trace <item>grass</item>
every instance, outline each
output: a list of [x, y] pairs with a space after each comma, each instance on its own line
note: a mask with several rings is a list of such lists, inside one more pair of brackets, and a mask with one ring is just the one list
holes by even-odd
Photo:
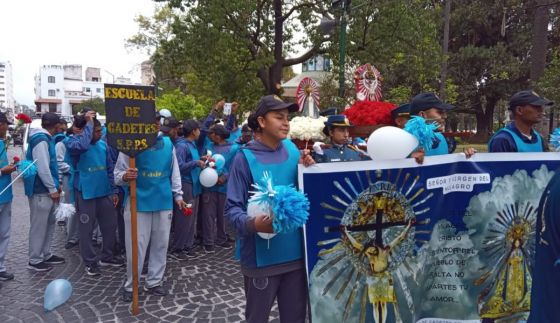
[[455, 151], [456, 153], [458, 152], [462, 152], [464, 148], [471, 147], [475, 148], [478, 152], [488, 152], [488, 149], [486, 144], [460, 144], [462, 145], [457, 145], [457, 147]]

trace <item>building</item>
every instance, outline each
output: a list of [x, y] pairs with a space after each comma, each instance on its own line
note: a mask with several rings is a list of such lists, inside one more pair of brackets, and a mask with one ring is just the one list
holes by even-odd
[[14, 112], [15, 102], [13, 94], [13, 88], [12, 67], [9, 61], [0, 62], [0, 110], [1, 110], [13, 115]]
[[[36, 113], [53, 112], [63, 115], [72, 115], [74, 106], [88, 100], [96, 98], [104, 99], [104, 81], [121, 84], [132, 84], [129, 78], [120, 77], [115, 80], [114, 75], [106, 71], [103, 74], [101, 68], [91, 67], [87, 67], [84, 73], [81, 65], [76, 64], [72, 65], [42, 65], [35, 77]], [[108, 79], [104, 74], [110, 75], [113, 79]]]
[[155, 75], [152, 64], [150, 60], [147, 60], [141, 63], [141, 84], [144, 85], [153, 85], [154, 83]]
[[320, 84], [325, 81], [330, 74], [332, 64], [330, 59], [325, 57], [321, 55], [317, 55], [302, 63], [302, 72], [281, 85], [284, 90], [283, 96], [287, 98], [295, 98], [297, 88], [302, 80], [306, 77], [310, 77]]

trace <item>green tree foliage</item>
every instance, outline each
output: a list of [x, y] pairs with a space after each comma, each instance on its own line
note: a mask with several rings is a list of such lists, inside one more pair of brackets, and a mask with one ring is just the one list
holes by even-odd
[[91, 108], [101, 115], [105, 115], [105, 104], [103, 99], [97, 97], [95, 98], [86, 100], [78, 104], [73, 106], [72, 109], [73, 114], [75, 114], [81, 112], [85, 107]]
[[175, 89], [164, 94], [156, 98], [156, 106], [158, 110], [164, 109], [168, 109], [177, 120], [196, 119], [200, 120], [205, 117], [209, 112], [212, 106], [210, 102], [197, 102], [194, 96], [182, 93], [179, 89]]

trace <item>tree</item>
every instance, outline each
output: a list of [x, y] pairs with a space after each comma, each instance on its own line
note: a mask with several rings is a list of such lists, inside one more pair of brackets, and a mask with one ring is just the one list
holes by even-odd
[[186, 95], [178, 89], [164, 94], [157, 98], [156, 99], [156, 106], [158, 110], [164, 109], [168, 109], [177, 120], [196, 119], [200, 120], [205, 117], [208, 113], [212, 105], [208, 102], [203, 103], [197, 102], [193, 95]]
[[76, 114], [80, 112], [85, 108], [90, 108], [102, 115], [105, 115], [105, 104], [103, 99], [97, 97], [95, 98], [89, 99], [82, 102], [78, 104], [73, 106], [72, 109], [73, 114]]

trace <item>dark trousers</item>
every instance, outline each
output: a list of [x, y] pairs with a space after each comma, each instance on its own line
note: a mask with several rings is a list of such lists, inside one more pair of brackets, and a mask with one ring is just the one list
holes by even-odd
[[117, 217], [117, 236], [118, 236], [116, 248], [117, 253], [119, 254], [121, 253], [126, 254], [125, 249], [126, 244], [125, 243], [125, 237], [124, 214], [124, 204], [123, 206], [124, 192], [120, 189], [118, 197], [119, 199], [116, 209]]
[[220, 244], [226, 242], [227, 238], [225, 230], [224, 215], [224, 211], [226, 196], [225, 194], [217, 192], [204, 192], [201, 197], [201, 204], [202, 206], [200, 211], [201, 215], [203, 236], [203, 244], [208, 246], [216, 244]]
[[192, 184], [187, 182], [182, 182], [182, 188], [184, 201], [188, 204], [192, 204], [192, 209], [193, 213], [189, 216], [185, 216], [181, 210], [174, 203], [173, 218], [173, 224], [174, 230], [172, 249], [178, 251], [185, 249], [189, 249], [193, 247], [196, 230], [196, 225], [199, 202], [199, 196], [193, 198], [192, 189]]
[[247, 323], [255, 323], [268, 322], [271, 309], [276, 299], [277, 299], [280, 316], [280, 322], [285, 323], [294, 323], [305, 322], [306, 317], [308, 296], [306, 273], [304, 268], [274, 276], [254, 278], [244, 276], [244, 286], [246, 298], [246, 305], [245, 314]]
[[98, 224], [103, 237], [102, 249], [101, 251], [100, 260], [109, 260], [113, 258], [113, 250], [115, 245], [117, 220], [112, 200], [109, 196], [85, 200], [80, 192], [77, 191], [76, 198], [76, 205], [79, 222], [80, 252], [85, 264], [90, 265], [97, 262], [97, 258], [92, 239], [92, 235], [96, 224]]

